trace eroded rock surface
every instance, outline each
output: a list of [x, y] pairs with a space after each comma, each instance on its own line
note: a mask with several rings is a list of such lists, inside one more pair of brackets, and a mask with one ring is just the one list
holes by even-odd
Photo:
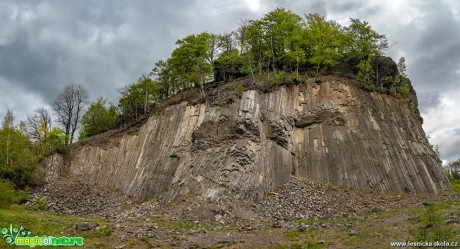
[[201, 193], [202, 198], [210, 200], [217, 199], [226, 191], [230, 191], [249, 201], [258, 201], [267, 193], [284, 185], [294, 175], [355, 189], [379, 193], [402, 192], [427, 192], [436, 193], [449, 187], [434, 153], [426, 138], [416, 106], [411, 106], [404, 100], [375, 92], [367, 92], [356, 87], [347, 79], [330, 76], [322, 79], [320, 84], [313, 80], [295, 86], [281, 87], [269, 93], [260, 93], [254, 90], [246, 90], [240, 98], [222, 105], [180, 103], [166, 108], [161, 114], [152, 116], [138, 129], [107, 137], [102, 144], [89, 142], [72, 147], [69, 160], [62, 160], [58, 154], [51, 157], [47, 163], [48, 180], [67, 174], [103, 188], [118, 189], [137, 199], [153, 198], [160, 195], [172, 199], [191, 193]]

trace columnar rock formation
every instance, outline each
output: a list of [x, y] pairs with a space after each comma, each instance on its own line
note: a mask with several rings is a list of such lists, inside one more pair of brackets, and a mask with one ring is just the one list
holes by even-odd
[[206, 198], [215, 198], [230, 190], [245, 199], [255, 201], [289, 181], [291, 174], [351, 188], [381, 193], [400, 192], [429, 192], [436, 193], [450, 187], [421, 126], [422, 121], [418, 113], [415, 98], [411, 105], [406, 100], [375, 92], [368, 92], [356, 87], [351, 80], [330, 75], [318, 82], [313, 79], [301, 84], [279, 88], [267, 94], [249, 89], [229, 104], [193, 104], [185, 102], [167, 107], [161, 114], [153, 115], [137, 129], [133, 129], [107, 137], [102, 143], [81, 143], [73, 147], [67, 160], [62, 160], [57, 153], [47, 161], [47, 170], [49, 179], [61, 174], [78, 177], [89, 183], [113, 189], [118, 189], [138, 199], [151, 198], [160, 195], [172, 199], [188, 193], [197, 193]]

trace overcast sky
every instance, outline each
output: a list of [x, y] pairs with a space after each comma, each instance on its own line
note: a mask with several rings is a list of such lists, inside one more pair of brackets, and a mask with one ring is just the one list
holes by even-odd
[[92, 101], [101, 95], [113, 102], [118, 98], [116, 89], [134, 82], [141, 74], [149, 72], [156, 61], [167, 58], [174, 47], [175, 41], [189, 34], [205, 31], [223, 33], [237, 29], [242, 20], [259, 18], [276, 7], [284, 7], [300, 15], [317, 12], [344, 25], [348, 25], [350, 17], [368, 21], [377, 32], [385, 34], [390, 42], [397, 42], [388, 53], [396, 62], [403, 55], [406, 59], [408, 74], [417, 92], [425, 130], [431, 136], [431, 142], [438, 145], [446, 162], [460, 157], [460, 1], [453, 0], [447, 1], [428, 0], [424, 1], [370, 1], [272, 0], [268, 1], [246, 0], [223, 1], [219, 0], [159, 0], [155, 1], [143, 0], [134, 1], [106, 0], [68, 1], [64, 0], [46, 1], [32, 0], [28, 1], [0, 0], [0, 118], [8, 107], [12, 109], [18, 121], [22, 119], [39, 107], [48, 107], [60, 90], [70, 82], [81, 84], [90, 90]]

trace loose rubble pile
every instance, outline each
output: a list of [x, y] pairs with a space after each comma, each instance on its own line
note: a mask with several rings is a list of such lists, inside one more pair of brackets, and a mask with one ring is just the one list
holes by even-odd
[[438, 196], [419, 194], [382, 195], [348, 190], [316, 182], [303, 180], [292, 177], [289, 183], [285, 184], [278, 192], [271, 192], [267, 198], [256, 206], [267, 218], [274, 220], [284, 220], [325, 218], [360, 215], [379, 211], [409, 207], [421, 206], [425, 203], [439, 199], [445, 199], [450, 197], [442, 195]]
[[159, 206], [159, 202], [154, 200], [151, 200], [132, 207], [124, 211], [114, 215], [113, 218], [117, 220], [118, 221], [122, 220], [138, 218], [143, 217], [147, 217], [155, 215]]
[[42, 188], [34, 192], [29, 205], [35, 204], [38, 196], [43, 196], [47, 199], [48, 210], [60, 213], [97, 216], [114, 219], [118, 221], [143, 217], [149, 217], [160, 214], [172, 217], [185, 216], [189, 219], [212, 220], [219, 222], [223, 219], [227, 221], [236, 215], [245, 219], [268, 219], [274, 221], [274, 226], [281, 222], [302, 219], [314, 219], [362, 215], [375, 212], [393, 209], [421, 206], [431, 201], [435, 202], [442, 199], [453, 198], [442, 194], [438, 196], [418, 194], [382, 195], [349, 190], [325, 184], [292, 177], [289, 182], [276, 192], [270, 192], [262, 202], [255, 204], [245, 205], [241, 202], [237, 204], [228, 200], [223, 203], [205, 203], [201, 199], [193, 198], [183, 199], [174, 205], [172, 209], [162, 204], [160, 200], [152, 200], [142, 203], [137, 203], [121, 193], [99, 188], [71, 179], [63, 178], [47, 184]]
[[47, 202], [47, 210], [59, 213], [82, 215], [88, 215], [106, 217], [113, 217], [120, 213], [123, 210], [124, 206], [130, 205], [134, 202], [124, 195], [111, 190], [98, 188], [72, 179], [66, 179], [62, 178], [52, 182], [48, 183], [40, 189], [33, 192], [32, 197], [28, 204], [30, 205], [34, 204], [39, 196], [43, 196]]

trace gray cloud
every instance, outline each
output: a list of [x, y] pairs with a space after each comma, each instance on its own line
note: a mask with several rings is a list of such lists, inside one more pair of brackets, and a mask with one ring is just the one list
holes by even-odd
[[437, 140], [438, 142], [439, 140], [438, 145], [441, 152], [441, 156], [445, 161], [450, 162], [454, 161], [460, 158], [459, 156], [460, 152], [460, 136], [453, 133], [452, 136], [447, 137], [443, 137]]
[[444, 90], [458, 87], [458, 71], [460, 68], [460, 33], [456, 31], [460, 30], [460, 22], [457, 20], [449, 6], [438, 2], [426, 2], [421, 5], [423, 14], [411, 24], [405, 27], [401, 32], [406, 34], [401, 42], [407, 52], [411, 57], [408, 64], [411, 78], [417, 83], [420, 89], [436, 91], [440, 89]]
[[418, 102], [419, 106], [419, 110], [423, 113], [427, 112], [430, 108], [435, 108], [439, 107], [440, 103], [440, 93], [436, 91], [437, 92], [431, 92], [419, 91], [417, 94]]

